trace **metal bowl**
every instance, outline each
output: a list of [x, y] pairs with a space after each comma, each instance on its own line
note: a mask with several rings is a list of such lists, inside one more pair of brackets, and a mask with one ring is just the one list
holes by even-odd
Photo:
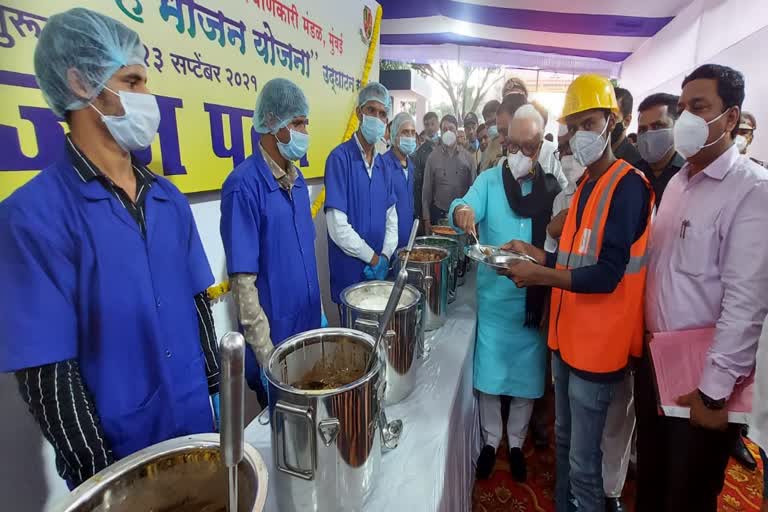
[[[146, 448], [106, 468], [79, 486], [70, 494], [49, 508], [46, 512], [131, 512], [142, 511], [165, 512], [225, 512], [227, 508], [227, 470], [220, 455], [218, 434], [197, 434], [169, 440]], [[261, 512], [264, 507], [268, 486], [268, 474], [263, 459], [255, 449], [246, 443], [244, 449], [244, 456], [238, 467], [238, 512]]]
[[484, 263], [492, 267], [500, 269], [506, 269], [522, 261], [526, 261], [526, 258], [519, 256], [521, 255], [506, 253], [500, 253], [485, 257]]

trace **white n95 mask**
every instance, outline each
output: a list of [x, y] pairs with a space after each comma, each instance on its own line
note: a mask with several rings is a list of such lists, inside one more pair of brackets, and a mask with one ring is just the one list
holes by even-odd
[[573, 155], [564, 155], [560, 161], [562, 169], [567, 179], [570, 184], [575, 184], [584, 172], [584, 167], [578, 163]]
[[530, 175], [533, 166], [533, 162], [531, 158], [524, 155], [521, 150], [516, 153], [510, 153], [507, 157], [507, 162], [510, 170], [515, 179], [521, 179]]
[[608, 137], [604, 137], [608, 127], [608, 121], [606, 121], [603, 131], [599, 134], [594, 132], [581, 130], [576, 132], [571, 138], [569, 142], [573, 155], [578, 163], [585, 167], [587, 167], [601, 158], [609, 141]]
[[743, 154], [746, 153], [747, 148], [748, 146], [748, 142], [746, 138], [742, 135], [737, 135], [734, 139], [734, 143], [739, 151], [739, 152]]
[[155, 95], [123, 91], [115, 92], [105, 86], [105, 89], [119, 97], [125, 113], [123, 116], [105, 115], [92, 104], [91, 105], [100, 115], [108, 130], [118, 145], [126, 151], [132, 151], [145, 149], [150, 146], [156, 135], [160, 121], [160, 112]]
[[686, 110], [681, 114], [674, 127], [674, 138], [676, 150], [686, 159], [696, 155], [703, 149], [719, 142], [725, 135], [725, 131], [713, 142], [706, 144], [709, 133], [709, 125], [718, 120], [731, 109], [727, 109], [717, 117], [708, 122], [702, 118]]
[[442, 134], [442, 140], [443, 144], [449, 147], [451, 147], [455, 145], [457, 140], [457, 135], [452, 131], [447, 131]]

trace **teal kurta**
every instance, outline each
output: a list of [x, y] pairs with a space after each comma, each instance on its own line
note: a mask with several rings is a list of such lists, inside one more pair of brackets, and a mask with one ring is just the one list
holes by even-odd
[[[478, 314], [477, 334], [474, 361], [474, 387], [481, 392], [492, 395], [506, 395], [523, 398], [540, 398], [544, 391], [546, 356], [545, 339], [538, 329], [524, 327], [526, 290], [517, 288], [513, 281], [484, 265], [479, 265], [477, 280]], [[502, 169], [500, 165], [481, 173], [466, 195], [452, 203], [449, 214], [452, 224], [454, 208], [463, 204], [471, 206], [475, 213], [480, 243], [498, 246], [515, 239], [531, 243], [532, 231], [532, 219], [520, 217], [513, 212], [507, 200], [502, 179]], [[532, 181], [524, 181], [522, 185], [522, 192], [525, 196], [531, 192]]]

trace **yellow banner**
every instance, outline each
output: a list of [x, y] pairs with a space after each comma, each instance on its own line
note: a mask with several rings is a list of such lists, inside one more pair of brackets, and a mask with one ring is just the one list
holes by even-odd
[[269, 80], [278, 76], [292, 80], [302, 88], [310, 102], [310, 150], [300, 164], [306, 177], [321, 177], [328, 152], [341, 142], [361, 83], [370, 44], [378, 36], [373, 29], [378, 6], [374, 0], [284, 0], [36, 0], [0, 0], [0, 201], [61, 155], [67, 125], [47, 108], [34, 78], [33, 56], [37, 38], [49, 16], [72, 7], [86, 7], [115, 18], [138, 32], [144, 44], [150, 89], [157, 95], [162, 117], [158, 136], [151, 147], [134, 155], [154, 171], [171, 179], [184, 193], [219, 189], [229, 172], [250, 153], [259, 136], [252, 129], [251, 117], [259, 89]]

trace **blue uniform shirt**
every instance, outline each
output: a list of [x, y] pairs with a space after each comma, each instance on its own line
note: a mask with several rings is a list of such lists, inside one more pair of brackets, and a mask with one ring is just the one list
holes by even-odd
[[[336, 147], [326, 159], [325, 183], [326, 193], [325, 210], [335, 209], [345, 213], [352, 228], [377, 254], [381, 254], [385, 237], [387, 210], [396, 203], [390, 175], [383, 166], [383, 158], [375, 157], [371, 177], [368, 176], [366, 164], [362, 157], [360, 149], [353, 136], [349, 140]], [[340, 293], [346, 287], [364, 280], [363, 270], [367, 263], [345, 254], [328, 236], [330, 281], [332, 299], [337, 305], [340, 301]]]
[[233, 170], [223, 185], [221, 208], [222, 215], [220, 228], [226, 254], [228, 273], [259, 274], [256, 281], [260, 303], [269, 321], [272, 341], [276, 344], [295, 334], [320, 327], [321, 301], [315, 254], [315, 229], [311, 215], [308, 189], [300, 170], [290, 193], [280, 188], [261, 152], [257, 150]]
[[42, 172], [0, 204], [0, 280], [6, 288], [0, 296], [0, 310], [7, 312], [0, 324], [0, 371], [8, 372], [76, 358], [79, 362], [84, 382], [91, 393], [109, 444], [118, 459], [152, 444], [178, 436], [215, 430], [209, 397], [194, 298], [214, 281], [187, 199], [167, 180], [159, 176], [145, 198], [146, 238], [127, 210], [97, 180], [85, 181], [65, 157]]
[[407, 158], [407, 178], [403, 166], [392, 148], [382, 156], [383, 162], [387, 171], [391, 176], [392, 184], [396, 202], [396, 209], [398, 217], [398, 248], [405, 247], [408, 241], [415, 216], [414, 205], [414, 171], [412, 159]]

